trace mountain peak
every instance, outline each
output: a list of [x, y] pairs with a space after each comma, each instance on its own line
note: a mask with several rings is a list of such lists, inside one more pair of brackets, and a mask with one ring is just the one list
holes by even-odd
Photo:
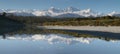
[[120, 16], [120, 13], [115, 11], [112, 12], [107, 15], [112, 16]]
[[59, 13], [61, 10], [57, 8], [53, 7], [50, 7], [48, 10], [48, 12], [54, 12]]
[[56, 9], [56, 8], [52, 6], [53, 7], [48, 8], [51, 9]]
[[80, 10], [80, 9], [72, 7], [64, 8], [66, 9], [61, 9], [53, 7], [51, 7], [47, 10], [39, 10], [31, 9], [33, 10], [28, 10], [22, 9], [24, 10], [10, 9], [0, 9], [0, 13], [6, 12], [7, 13], [11, 13], [17, 16], [45, 16], [58, 17], [58, 16], [61, 17], [89, 17], [90, 16], [97, 17], [100, 16], [98, 17], [103, 16], [107, 16], [105, 15], [114, 16], [120, 16], [120, 13], [118, 12], [116, 12], [114, 11], [108, 14], [107, 13], [105, 14], [97, 12], [94, 11], [89, 8], [89, 9]]
[[92, 10], [90, 8], [85, 11], [87, 12], [91, 12]]
[[88, 13], [94, 12], [90, 9], [89, 7], [89, 9], [81, 10], [81, 12]]
[[66, 11], [72, 12], [75, 11], [79, 11], [79, 9], [74, 7], [69, 7], [64, 10]]

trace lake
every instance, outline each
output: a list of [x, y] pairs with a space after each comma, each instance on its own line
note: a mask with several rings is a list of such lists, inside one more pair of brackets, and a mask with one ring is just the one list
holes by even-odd
[[[8, 32], [0, 35], [0, 54], [120, 54], [120, 40], [119, 42], [120, 38], [120, 34], [118, 33], [110, 33], [104, 32], [90, 31], [68, 30], [53, 30], [35, 29], [37, 30], [33, 29], [21, 29], [23, 30]], [[88, 34], [90, 35], [87, 35]]]

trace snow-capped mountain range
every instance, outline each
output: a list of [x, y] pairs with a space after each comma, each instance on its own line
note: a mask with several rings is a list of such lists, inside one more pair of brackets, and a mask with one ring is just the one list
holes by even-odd
[[22, 10], [8, 9], [0, 9], [0, 13], [4, 12], [9, 13], [11, 13], [17, 16], [44, 16], [57, 17], [94, 17], [105, 16], [109, 15], [110, 16], [120, 16], [120, 13], [116, 12], [115, 11], [107, 14], [97, 12], [90, 9], [86, 9], [82, 10], [77, 8], [71, 7], [67, 7], [69, 8], [61, 9], [52, 7], [46, 10], [35, 10], [37, 9], [29, 10]]

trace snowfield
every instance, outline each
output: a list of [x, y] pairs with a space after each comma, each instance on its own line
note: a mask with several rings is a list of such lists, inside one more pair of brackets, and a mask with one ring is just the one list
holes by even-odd
[[116, 33], [120, 33], [120, 26], [36, 26], [39, 28], [52, 29], [61, 29], [74, 30], [84, 30], [91, 31], [95, 31], [108, 32]]

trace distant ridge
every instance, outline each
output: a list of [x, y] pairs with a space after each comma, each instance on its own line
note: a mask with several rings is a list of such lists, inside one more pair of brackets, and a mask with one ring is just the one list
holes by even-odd
[[115, 11], [107, 14], [103, 13], [101, 13], [94, 11], [89, 8], [90, 9], [86, 9], [82, 10], [77, 8], [71, 7], [70, 7], [63, 9], [52, 7], [46, 10], [40, 10], [34, 9], [30, 10], [26, 10], [22, 9], [24, 10], [9, 9], [0, 9], [0, 13], [4, 12], [8, 13], [12, 13], [13, 15], [20, 16], [44, 16], [57, 17], [92, 17], [90, 16], [94, 17], [107, 16], [120, 16], [120, 13], [119, 12], [115, 12]]

